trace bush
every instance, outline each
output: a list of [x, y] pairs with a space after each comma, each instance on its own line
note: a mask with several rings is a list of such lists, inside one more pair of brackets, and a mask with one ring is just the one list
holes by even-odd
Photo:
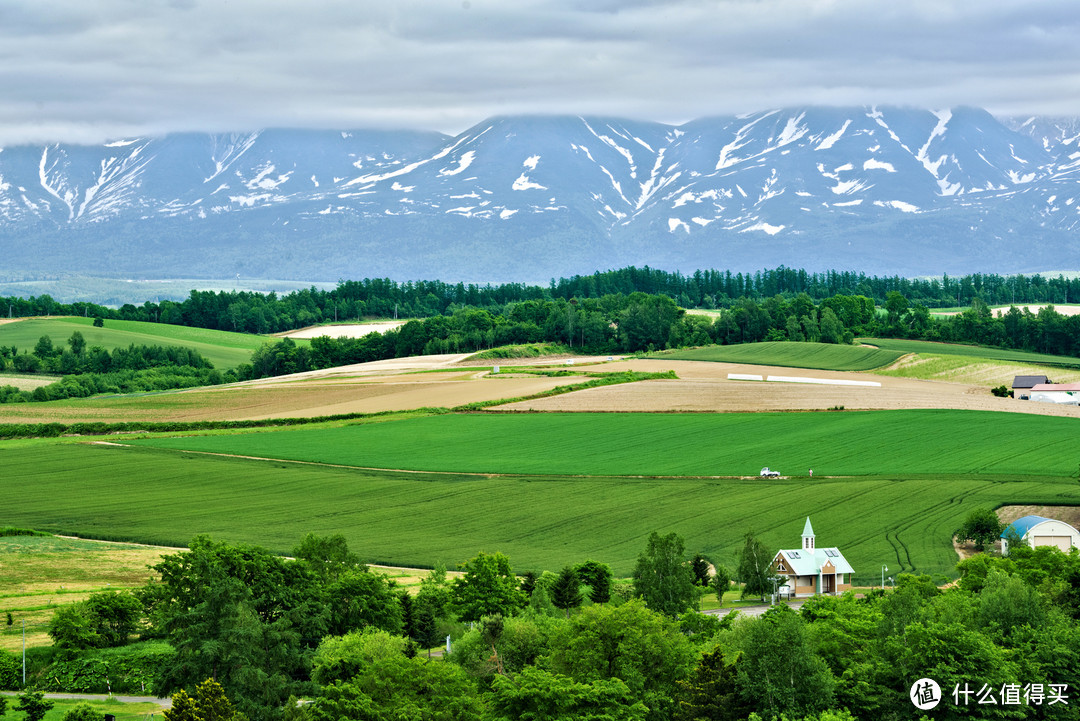
[[5, 651], [0, 651], [0, 689], [15, 689], [20, 685], [21, 679], [21, 665], [18, 659], [15, 655]]
[[89, 702], [81, 702], [77, 704], [64, 715], [63, 721], [104, 721], [104, 714], [97, 710]]
[[19, 536], [50, 536], [51, 534], [44, 532], [28, 529], [7, 526], [0, 528], [0, 537]]
[[997, 397], [1012, 397], [1013, 393], [1006, 385], [1000, 385], [991, 389], [992, 394]]
[[117, 648], [83, 652], [75, 658], [57, 660], [37, 674], [40, 687], [51, 692], [86, 693], [113, 693], [152, 694], [158, 692], [159, 679], [168, 666], [175, 662], [175, 650], [164, 641], [134, 643]]

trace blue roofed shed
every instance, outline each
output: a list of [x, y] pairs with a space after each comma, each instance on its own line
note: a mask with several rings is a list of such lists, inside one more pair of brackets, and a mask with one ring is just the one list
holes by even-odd
[[1008, 554], [1008, 538], [1013, 530], [1026, 543], [1033, 548], [1040, 546], [1054, 546], [1067, 553], [1072, 548], [1080, 548], [1080, 531], [1069, 524], [1058, 520], [1035, 515], [1029, 515], [1020, 518], [1009, 524], [1001, 535], [1003, 556]]

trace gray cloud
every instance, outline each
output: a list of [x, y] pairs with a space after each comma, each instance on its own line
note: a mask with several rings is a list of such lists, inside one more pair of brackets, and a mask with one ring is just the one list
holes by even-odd
[[1080, 17], [1072, 0], [914, 0], [889, 4], [871, 0], [471, 0], [326, 1], [300, 4], [290, 0], [57, 0], [47, 3], [17, 0], [0, 9], [0, 144], [48, 140], [84, 141], [183, 130], [251, 129], [274, 126], [338, 128], [409, 127], [457, 132], [489, 115], [523, 113], [599, 113], [673, 122], [709, 115], [744, 112], [782, 105], [904, 104], [931, 107], [978, 105], [1000, 114], [1080, 115]]

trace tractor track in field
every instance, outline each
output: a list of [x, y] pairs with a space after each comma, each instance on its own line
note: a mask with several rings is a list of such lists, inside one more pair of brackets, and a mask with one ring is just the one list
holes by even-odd
[[[176, 453], [189, 454], [277, 463], [286, 463], [319, 467], [425, 475], [468, 476], [486, 478], [587, 479], [621, 479], [662, 480], [759, 480], [759, 476], [717, 475], [627, 475], [523, 473], [459, 471], [426, 470], [363, 466], [314, 461], [310, 461], [193, 450], [151, 447], [155, 450]], [[89, 445], [128, 449], [139, 449], [144, 447], [109, 441], [89, 441]], [[821, 480], [843, 478], [848, 476], [820, 476]], [[781, 476], [779, 480], [791, 480], [790, 476]]]

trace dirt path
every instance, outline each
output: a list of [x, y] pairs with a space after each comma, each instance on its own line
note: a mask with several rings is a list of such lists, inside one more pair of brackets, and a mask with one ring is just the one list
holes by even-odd
[[[172, 698], [166, 697], [117, 695], [95, 694], [82, 694], [46, 692], [44, 696], [48, 699], [67, 700], [82, 700], [101, 701], [112, 700], [124, 703], [153, 703], [164, 709], [172, 709]], [[18, 693], [13, 691], [2, 691], [1, 695], [14, 697]]]

